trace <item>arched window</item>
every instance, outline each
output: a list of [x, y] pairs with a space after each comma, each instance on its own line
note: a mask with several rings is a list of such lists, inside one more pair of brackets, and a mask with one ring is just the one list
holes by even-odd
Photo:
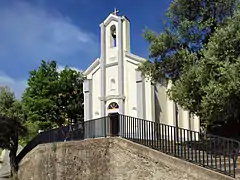
[[113, 48], [111, 47], [116, 47], [116, 26], [114, 25], [113, 24], [110, 28], [110, 34], [111, 32], [110, 37], [110, 47]]
[[113, 102], [109, 104], [108, 109], [118, 109], [119, 107], [119, 105], [115, 102]]

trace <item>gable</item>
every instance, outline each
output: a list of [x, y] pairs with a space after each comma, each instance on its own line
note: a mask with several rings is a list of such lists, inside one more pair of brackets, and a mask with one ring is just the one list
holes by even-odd
[[[112, 14], [111, 14], [105, 19], [106, 20], [102, 23], [106, 26], [112, 21], [118, 22], [118, 17], [120, 17]], [[130, 22], [129, 19], [125, 16], [121, 16], [122, 20], [124, 20]]]
[[117, 23], [118, 19], [118, 16], [116, 16], [112, 14], [110, 14], [103, 23], [106, 27], [111, 21], [116, 21]]
[[129, 62], [134, 64], [137, 65], [143, 62], [147, 61], [148, 60], [144, 58], [136, 55], [129, 52], [125, 52], [125, 57], [127, 58], [127, 62], [128, 60]]
[[93, 74], [100, 66], [100, 59], [98, 58], [83, 72], [84, 75], [88, 77], [88, 76]]

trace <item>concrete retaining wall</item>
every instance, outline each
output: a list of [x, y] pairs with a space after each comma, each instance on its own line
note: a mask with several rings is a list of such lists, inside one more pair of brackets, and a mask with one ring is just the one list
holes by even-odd
[[184, 180], [232, 180], [234, 179], [181, 160], [137, 144], [121, 138], [102, 138], [100, 139], [95, 139], [79, 141], [40, 145], [27, 155], [20, 164], [19, 175], [19, 180], [24, 180], [28, 179], [35, 180], [43, 180], [47, 179], [60, 180], [122, 180]]

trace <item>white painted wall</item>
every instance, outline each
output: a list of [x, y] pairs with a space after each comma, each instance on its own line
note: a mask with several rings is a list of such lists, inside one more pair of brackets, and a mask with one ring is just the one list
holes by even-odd
[[126, 51], [130, 52], [130, 23], [126, 18], [123, 22], [123, 50]]
[[[113, 95], [117, 95], [118, 93], [118, 67], [117, 65], [113, 65], [115, 66], [106, 67], [106, 96]], [[115, 90], [112, 89], [112, 85], [114, 84], [111, 83], [111, 79], [112, 81], [114, 78], [115, 84]]]
[[193, 117], [192, 124], [192, 130], [199, 132], [200, 132], [200, 123], [199, 116], [198, 118], [195, 114]]
[[[125, 98], [124, 107], [124, 114], [129, 116], [136, 117], [137, 115], [137, 95], [136, 72], [139, 63], [145, 60], [143, 58], [130, 53], [130, 24], [127, 19], [123, 18], [123, 46], [124, 52], [123, 56], [124, 72], [124, 94]], [[167, 84], [157, 84], [156, 87], [157, 92], [155, 92], [157, 96], [155, 97], [154, 93], [154, 89], [149, 81], [145, 81], [145, 119], [152, 121], [156, 121], [165, 124], [175, 126], [176, 124], [175, 103], [169, 99], [166, 93], [167, 89], [171, 88], [171, 81]], [[110, 27], [115, 24], [116, 28], [116, 44], [118, 44], [119, 35], [118, 32], [118, 25], [117, 16], [110, 15], [103, 23], [108, 23], [106, 26], [106, 91], [106, 97], [112, 97], [106, 103], [106, 114], [108, 114], [107, 107], [112, 102], [120, 103], [117, 97], [113, 97], [119, 95], [118, 94], [118, 47], [110, 48], [110, 42], [111, 34]], [[101, 95], [101, 76], [99, 66], [99, 60], [96, 60], [90, 67], [87, 71], [87, 78], [92, 80], [92, 108], [93, 118], [97, 118], [100, 117], [101, 104], [99, 99]], [[179, 111], [179, 127], [189, 129], [189, 118], [188, 111], [183, 110], [180, 106]], [[199, 119], [195, 117], [191, 124], [193, 130], [199, 131]], [[113, 78], [115, 82], [113, 90], [111, 81]]]
[[99, 90], [101, 89], [100, 84], [100, 80], [101, 74], [100, 76], [100, 71], [99, 66], [92, 75], [91, 80], [92, 78], [92, 113], [93, 113], [92, 115], [93, 119], [100, 117], [100, 109], [101, 111], [100, 105], [100, 101], [99, 99], [101, 91]]
[[129, 58], [126, 58], [125, 56], [124, 61], [125, 66], [124, 69], [124, 93], [126, 98], [125, 101], [125, 113], [126, 115], [135, 117], [137, 116], [136, 105], [137, 100], [136, 79], [136, 74], [135, 70], [137, 67], [137, 65], [131, 62], [129, 62]]
[[166, 84], [162, 84], [158, 83], [155, 86], [155, 96], [154, 105], [153, 105], [155, 109], [155, 116], [156, 122], [159, 122], [164, 124], [168, 124], [168, 116], [167, 112], [168, 98], [166, 92], [166, 87], [164, 85]]
[[150, 81], [146, 81], [145, 79], [145, 115], [146, 115], [145, 119], [151, 121], [155, 121], [155, 117], [154, 117], [155, 115], [153, 113], [154, 104], [153, 102], [154, 100], [152, 94], [152, 89]]
[[[176, 124], [176, 117], [175, 104], [172, 100], [171, 101], [167, 95], [167, 101], [166, 99], [167, 103], [167, 117], [166, 124], [168, 125], [175, 126]], [[166, 91], [171, 88], [171, 83], [170, 81], [167, 85], [167, 89], [166, 89], [165, 93], [167, 93]]]

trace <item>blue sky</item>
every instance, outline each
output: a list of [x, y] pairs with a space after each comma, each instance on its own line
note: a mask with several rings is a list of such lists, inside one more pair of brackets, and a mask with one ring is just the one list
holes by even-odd
[[164, 14], [170, 4], [170, 0], [79, 0], [0, 0], [0, 85], [6, 85], [11, 87], [19, 98], [26, 86], [29, 71], [35, 69], [39, 66], [41, 60], [56, 60], [60, 66], [68, 65], [75, 68], [84, 70], [92, 63], [95, 58], [99, 57], [100, 47], [100, 31], [99, 24], [112, 12], [114, 7], [120, 10], [120, 13], [127, 16], [130, 20], [131, 24], [131, 49], [133, 53], [144, 57], [148, 57], [148, 44], [142, 37], [142, 32], [145, 26], [157, 32], [161, 31]]

